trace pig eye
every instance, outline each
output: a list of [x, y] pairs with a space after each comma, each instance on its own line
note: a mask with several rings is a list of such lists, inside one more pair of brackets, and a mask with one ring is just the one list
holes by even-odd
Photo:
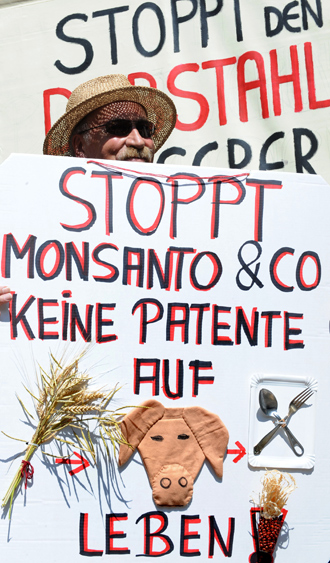
[[177, 438], [181, 440], [185, 440], [189, 439], [189, 435], [185, 434], [179, 434]]
[[155, 435], [157, 436], [151, 436], [151, 439], [155, 441], [159, 441], [160, 442], [164, 440], [163, 436], [159, 435]]

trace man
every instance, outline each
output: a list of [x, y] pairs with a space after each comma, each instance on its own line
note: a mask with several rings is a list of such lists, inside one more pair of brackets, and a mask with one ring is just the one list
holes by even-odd
[[[154, 154], [165, 142], [174, 128], [176, 120], [176, 109], [173, 102], [166, 94], [154, 88], [139, 86], [132, 86], [125, 75], [115, 74], [93, 79], [78, 86], [72, 93], [68, 101], [65, 114], [57, 120], [48, 133], [45, 139], [43, 149], [44, 154], [51, 155], [73, 156], [84, 158], [148, 162], [153, 162]], [[12, 296], [8, 287], [0, 287], [0, 305], [9, 302]]]
[[128, 160], [152, 162], [154, 154], [165, 142], [174, 128], [176, 119], [176, 110], [173, 102], [167, 95], [157, 89], [143, 86], [132, 86], [124, 75], [117, 74], [97, 78], [82, 84], [73, 91], [69, 99], [65, 114], [55, 123], [46, 136], [43, 149], [45, 155], [61, 155], [112, 160]]

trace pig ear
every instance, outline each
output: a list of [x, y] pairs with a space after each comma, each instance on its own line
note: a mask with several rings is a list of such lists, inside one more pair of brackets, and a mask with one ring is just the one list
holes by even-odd
[[188, 407], [183, 410], [183, 417], [185, 421], [190, 428], [210, 465], [211, 465], [217, 476], [221, 478], [223, 473], [223, 458], [226, 452], [229, 436], [228, 430], [217, 415], [206, 410], [201, 407]]
[[155, 400], [147, 400], [125, 416], [121, 423], [121, 432], [131, 447], [130, 447], [125, 444], [121, 444], [119, 451], [119, 458], [118, 463], [120, 467], [127, 462], [148, 431], [159, 419], [163, 417], [166, 408], [159, 402]]

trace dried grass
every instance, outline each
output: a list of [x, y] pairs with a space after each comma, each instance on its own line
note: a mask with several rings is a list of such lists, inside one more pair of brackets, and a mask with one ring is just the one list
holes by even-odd
[[[114, 451], [117, 444], [126, 443], [120, 431], [121, 409], [110, 411], [106, 408], [119, 388], [115, 388], [109, 392], [100, 390], [89, 390], [91, 377], [79, 370], [78, 364], [85, 352], [83, 353], [65, 366], [51, 354], [49, 374], [40, 367], [40, 376], [37, 382], [38, 394], [34, 395], [30, 390], [26, 388], [33, 400], [36, 412], [39, 420], [33, 436], [26, 450], [22, 464], [29, 461], [38, 447], [45, 443], [55, 439], [71, 445], [76, 445], [71, 442], [59, 438], [59, 433], [68, 428], [72, 428], [75, 439], [81, 450], [89, 452], [96, 462], [96, 455], [91, 435], [87, 424], [90, 419], [97, 423], [102, 441], [106, 446], [106, 451], [110, 455], [109, 450], [105, 442], [105, 436], [111, 441]], [[21, 464], [2, 502], [2, 508], [10, 502], [9, 517], [10, 517], [14, 495], [22, 479]], [[33, 418], [22, 401], [18, 399], [24, 411], [29, 418]]]
[[296, 489], [296, 482], [292, 475], [288, 473], [283, 473], [277, 470], [273, 470], [271, 471], [266, 471], [262, 482], [263, 488], [260, 497], [260, 513], [264, 518], [269, 519], [277, 517], [281, 514], [281, 511], [287, 502], [289, 496]]

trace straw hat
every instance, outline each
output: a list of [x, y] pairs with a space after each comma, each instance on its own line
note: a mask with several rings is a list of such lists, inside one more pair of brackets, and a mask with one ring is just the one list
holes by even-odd
[[87, 115], [94, 110], [113, 102], [120, 101], [133, 101], [143, 106], [146, 111], [147, 117], [155, 126], [155, 132], [153, 139], [156, 151], [162, 146], [169, 136], [173, 129], [176, 121], [176, 108], [171, 99], [163, 92], [154, 88], [142, 86], [132, 86], [126, 76], [121, 74], [114, 74], [93, 79], [82, 84], [73, 91], [68, 101], [65, 113], [50, 129], [44, 141], [43, 150], [44, 154], [71, 156], [69, 141], [74, 127]]

